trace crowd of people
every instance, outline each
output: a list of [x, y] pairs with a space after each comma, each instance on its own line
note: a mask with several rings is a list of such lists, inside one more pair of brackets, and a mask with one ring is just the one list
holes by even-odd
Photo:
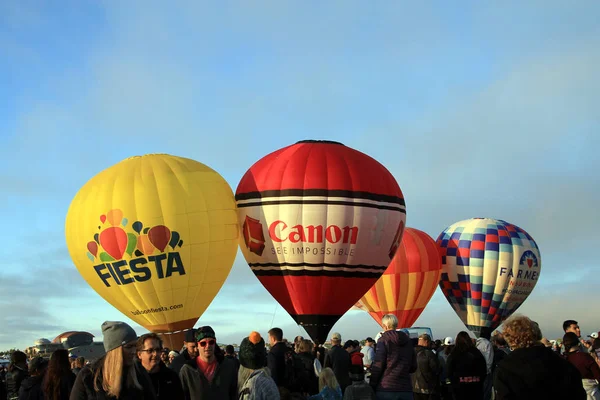
[[285, 341], [282, 329], [272, 328], [268, 333], [268, 345], [259, 332], [252, 332], [242, 340], [237, 353], [231, 344], [220, 349], [215, 331], [209, 326], [187, 331], [181, 352], [164, 349], [160, 335], [150, 333], [140, 336], [125, 322], [107, 321], [101, 326], [106, 354], [94, 363], [88, 363], [83, 359], [70, 359], [68, 350], [55, 350], [48, 361], [40, 356], [28, 360], [24, 352], [14, 351], [7, 371], [0, 371], [0, 400], [98, 400], [111, 399], [134, 400], [142, 399], [161, 400], [307, 399], [311, 400], [348, 399], [482, 400], [499, 399], [600, 399], [598, 384], [600, 377], [600, 340], [597, 333], [591, 335], [593, 341], [582, 340], [578, 323], [572, 320], [564, 321], [561, 347], [545, 341], [537, 323], [522, 315], [513, 316], [504, 322], [502, 332], [473, 340], [467, 332], [459, 332], [455, 338], [433, 341], [429, 335], [422, 334], [415, 345], [405, 332], [397, 329], [398, 319], [390, 314], [382, 318], [383, 332], [377, 341], [367, 337], [363, 345], [354, 339], [343, 342], [340, 333], [332, 333], [330, 349], [299, 336], [292, 342]]

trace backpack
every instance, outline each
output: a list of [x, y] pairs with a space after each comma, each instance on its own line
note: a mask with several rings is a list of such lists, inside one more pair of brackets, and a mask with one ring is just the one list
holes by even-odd
[[291, 392], [302, 392], [306, 391], [306, 384], [308, 376], [307, 371], [305, 371], [304, 365], [301, 359], [291, 350], [287, 350], [284, 355], [285, 370], [284, 375], [284, 387], [288, 389]]

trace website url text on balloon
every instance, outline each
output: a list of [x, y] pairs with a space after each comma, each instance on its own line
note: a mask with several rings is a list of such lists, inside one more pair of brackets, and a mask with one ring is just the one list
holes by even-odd
[[143, 310], [136, 310], [130, 312], [135, 316], [142, 315], [153, 313], [162, 312], [183, 308], [184, 304], [176, 304], [178, 305], [173, 305], [169, 307], [165, 307], [151, 308]]

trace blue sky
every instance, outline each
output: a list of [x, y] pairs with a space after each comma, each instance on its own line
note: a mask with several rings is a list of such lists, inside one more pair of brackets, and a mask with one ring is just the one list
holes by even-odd
[[[185, 0], [172, 5], [156, 1], [65, 1], [62, 7], [43, 1], [6, 1], [0, 3], [0, 210], [3, 267], [0, 271], [0, 348], [29, 346], [38, 337], [52, 338], [64, 330], [83, 329], [97, 334], [103, 320], [124, 318], [86, 285], [69, 259], [64, 238], [64, 220], [71, 198], [91, 176], [129, 156], [161, 152], [197, 159], [220, 172], [234, 189], [248, 166], [271, 151], [305, 138], [338, 140], [379, 160], [395, 175], [406, 197], [407, 225], [424, 230], [434, 238], [452, 222], [476, 216], [500, 218], [521, 226], [535, 238], [543, 254], [541, 281], [520, 311], [539, 321], [546, 336], [558, 337], [563, 319], [577, 319], [586, 335], [600, 327], [594, 308], [581, 305], [598, 299], [596, 284], [600, 191], [600, 133], [600, 77], [600, 28], [596, 20], [600, 7], [597, 2], [464, 2], [460, 8], [441, 2], [419, 4], [407, 2], [299, 1], [220, 2], [216, 7]], [[302, 332], [255, 279], [239, 252], [229, 279], [198, 324], [213, 324], [221, 341], [238, 342], [253, 329], [265, 334], [273, 320], [290, 337]], [[435, 337], [454, 335], [463, 326], [438, 289], [417, 325], [433, 327]], [[379, 327], [364, 313], [350, 310], [334, 328], [346, 337], [362, 338], [375, 335]]]

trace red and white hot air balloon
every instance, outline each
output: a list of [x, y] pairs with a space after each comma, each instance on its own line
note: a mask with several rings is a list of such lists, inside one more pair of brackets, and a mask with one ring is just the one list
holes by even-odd
[[395, 179], [385, 167], [369, 156], [336, 142], [324, 141], [302, 141], [271, 153], [254, 164], [242, 178], [236, 192], [239, 222], [241, 230], [241, 248], [245, 258], [257, 278], [298, 324], [302, 325], [313, 340], [323, 343], [332, 327], [369, 289], [385, 271], [396, 251], [403, 234], [406, 218], [404, 197]]

